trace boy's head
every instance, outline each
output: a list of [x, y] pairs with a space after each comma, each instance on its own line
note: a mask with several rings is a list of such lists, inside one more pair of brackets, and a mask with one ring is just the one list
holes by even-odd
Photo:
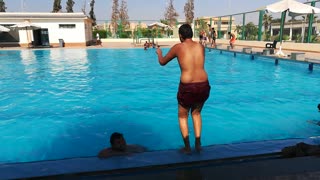
[[126, 149], [126, 142], [123, 136], [123, 134], [116, 132], [115, 132], [111, 135], [110, 139], [111, 149], [117, 151], [125, 151]]
[[180, 36], [180, 40], [191, 39], [193, 36], [193, 32], [191, 26], [188, 24], [182, 24], [184, 25], [180, 26], [179, 31]]
[[317, 105], [319, 106], [317, 106], [319, 111], [320, 111], [320, 104]]

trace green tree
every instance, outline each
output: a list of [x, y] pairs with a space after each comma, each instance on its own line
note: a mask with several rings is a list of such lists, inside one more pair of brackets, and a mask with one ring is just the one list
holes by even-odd
[[242, 36], [243, 26], [241, 25], [236, 25], [236, 27], [234, 31], [237, 33], [237, 38], [242, 40], [245, 38], [243, 37]]
[[206, 22], [202, 19], [195, 21], [198, 23], [196, 24], [197, 28], [196, 27], [195, 32], [198, 36], [200, 33], [201, 32], [206, 32], [208, 35], [208, 29], [209, 31], [208, 26], [207, 22]]
[[240, 25], [236, 25], [235, 32], [237, 32], [237, 34], [241, 34], [242, 32], [242, 26]]
[[248, 40], [256, 40], [256, 37], [258, 33], [258, 27], [253, 24], [255, 23], [249, 22], [245, 27], [245, 38]]
[[53, 4], [53, 8], [52, 12], [55, 13], [59, 12], [62, 8], [61, 4], [61, 0], [54, 0]]
[[165, 11], [165, 20], [167, 20], [169, 24], [168, 24], [169, 26], [174, 27], [177, 21], [177, 18], [179, 15], [176, 11], [173, 5], [173, 0], [169, 0], [169, 3]]
[[186, 21], [189, 25], [190, 24], [193, 22], [194, 16], [194, 0], [187, 0], [187, 1], [184, 7], [184, 10]]
[[6, 12], [7, 7], [5, 6], [5, 2], [2, 0], [0, 0], [0, 12]]
[[113, 0], [112, 10], [111, 19], [111, 25], [113, 28], [113, 35], [115, 35], [115, 33], [116, 33], [118, 29], [118, 25], [119, 15], [120, 14], [119, 9], [119, 1], [117, 0]]
[[66, 5], [67, 6], [66, 9], [68, 13], [73, 13], [74, 11], [73, 12], [73, 7], [75, 3], [73, 0], [67, 0]]
[[127, 5], [127, 2], [124, 0], [122, 0], [121, 3], [119, 14], [119, 18], [121, 22], [121, 26], [124, 28], [126, 28], [130, 25], [129, 20]]
[[264, 33], [267, 34], [265, 33], [269, 31], [269, 28], [271, 24], [272, 20], [272, 16], [270, 15], [264, 14], [263, 19]]
[[92, 20], [92, 25], [95, 26], [96, 24], [96, 17], [94, 12], [94, 8], [95, 0], [91, 0], [90, 5], [90, 10], [89, 15]]
[[236, 25], [235, 33], [236, 31], [238, 35], [239, 34], [242, 32], [242, 26], [240, 25]]

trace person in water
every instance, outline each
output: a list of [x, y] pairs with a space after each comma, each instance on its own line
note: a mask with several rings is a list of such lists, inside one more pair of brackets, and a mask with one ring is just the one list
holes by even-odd
[[114, 132], [110, 137], [110, 143], [111, 147], [102, 149], [99, 153], [98, 156], [100, 158], [107, 158], [112, 156], [116, 156], [127, 155], [134, 153], [141, 153], [146, 151], [147, 150], [145, 147], [138, 145], [130, 145], [126, 144], [126, 141], [122, 133]]
[[196, 151], [201, 152], [201, 139], [202, 119], [201, 112], [204, 105], [209, 96], [210, 92], [210, 87], [207, 73], [204, 68], [205, 62], [205, 51], [204, 47], [199, 43], [192, 40], [193, 34], [192, 27], [188, 24], [183, 24], [179, 29], [179, 37], [181, 42], [173, 46], [165, 56], [162, 55], [162, 50], [159, 48], [157, 48], [156, 52], [158, 56], [158, 61], [160, 65], [164, 66], [173, 59], [177, 58], [181, 71], [180, 82], [177, 95], [178, 105], [178, 116], [180, 129], [184, 144], [184, 148], [181, 149], [182, 152], [187, 154], [191, 153], [191, 149], [189, 140], [188, 121], [188, 116], [190, 111], [191, 113], [193, 122], [195, 137], [195, 147]]

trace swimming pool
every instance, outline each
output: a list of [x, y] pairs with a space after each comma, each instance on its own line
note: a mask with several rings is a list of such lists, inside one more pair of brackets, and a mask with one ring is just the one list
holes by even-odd
[[[182, 144], [177, 118], [177, 106], [176, 95], [179, 79], [179, 71], [176, 60], [163, 67], [159, 66], [154, 50], [145, 51], [140, 49], [51, 49], [43, 50], [0, 51], [0, 163], [24, 162], [59, 159], [77, 157], [95, 156], [101, 148], [109, 145], [108, 140], [111, 133], [115, 131], [123, 132], [129, 143], [141, 144], [153, 151], [179, 148]], [[281, 61], [277, 67], [270, 59], [258, 58], [251, 60], [249, 56], [240, 54], [234, 57], [232, 53], [221, 53], [218, 51], [206, 52], [206, 67], [212, 87], [210, 96], [203, 110], [203, 145], [225, 144], [266, 140], [294, 138], [302, 138], [320, 135], [320, 128], [305, 122], [307, 120], [320, 118], [315, 106], [319, 103], [320, 85], [320, 67], [315, 65], [313, 73], [309, 71], [306, 64], [287, 61]], [[193, 134], [191, 120], [190, 127], [191, 142], [193, 143]]]

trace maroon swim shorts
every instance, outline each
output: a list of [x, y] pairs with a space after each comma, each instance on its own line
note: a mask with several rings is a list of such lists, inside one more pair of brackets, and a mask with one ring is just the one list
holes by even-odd
[[210, 93], [210, 88], [211, 88], [208, 81], [204, 81], [206, 82], [187, 83], [184, 83], [180, 82], [178, 91], [177, 96], [178, 103], [182, 106], [186, 108], [189, 108], [193, 106], [193, 105], [200, 104], [204, 103], [208, 98]]

